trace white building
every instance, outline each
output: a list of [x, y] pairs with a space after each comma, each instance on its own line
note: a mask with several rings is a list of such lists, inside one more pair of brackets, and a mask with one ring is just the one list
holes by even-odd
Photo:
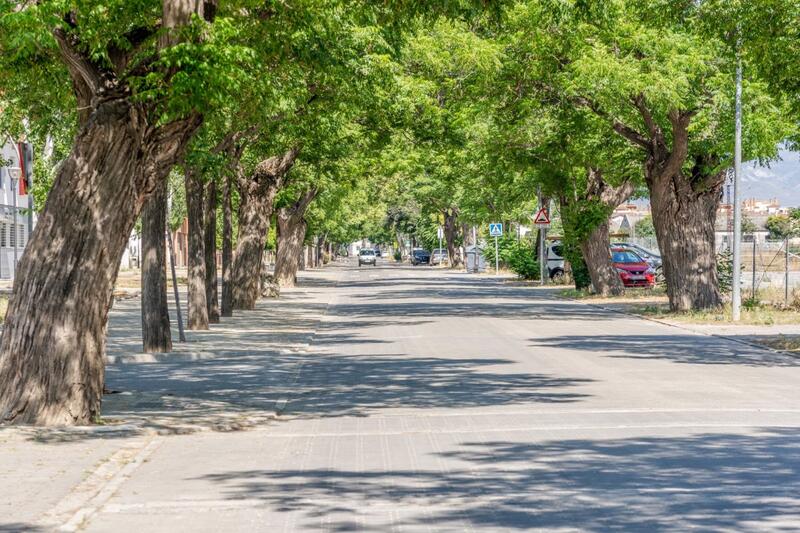
[[[21, 257], [35, 223], [35, 215], [32, 210], [33, 205], [32, 195], [28, 195], [24, 182], [24, 178], [13, 180], [12, 176], [22, 175], [24, 165], [24, 161], [20, 161], [22, 153], [20, 145], [8, 138], [0, 140], [0, 196], [0, 279], [12, 279], [15, 265]], [[17, 194], [14, 193], [13, 185], [16, 185]]]

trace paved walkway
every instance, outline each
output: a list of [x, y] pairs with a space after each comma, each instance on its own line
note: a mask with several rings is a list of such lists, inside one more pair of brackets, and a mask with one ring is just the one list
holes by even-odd
[[492, 279], [423, 268], [385, 267], [359, 269], [342, 265], [303, 275], [303, 286], [206, 332], [191, 334], [189, 343], [165, 361], [142, 364], [133, 353], [138, 350], [137, 301], [118, 302], [110, 331], [109, 387], [120, 392], [106, 398], [107, 428], [86, 431], [0, 431], [0, 471], [12, 473], [0, 486], [6, 497], [0, 512], [0, 529], [83, 529], [89, 531], [519, 531], [536, 529], [600, 531], [793, 530], [800, 528], [800, 360], [734, 342], [555, 298], [546, 290], [514, 286]]

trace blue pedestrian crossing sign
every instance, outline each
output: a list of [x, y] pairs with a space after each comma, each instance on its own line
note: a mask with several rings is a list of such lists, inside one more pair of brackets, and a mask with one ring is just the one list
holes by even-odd
[[489, 223], [489, 233], [491, 237], [499, 237], [503, 235], [503, 223]]

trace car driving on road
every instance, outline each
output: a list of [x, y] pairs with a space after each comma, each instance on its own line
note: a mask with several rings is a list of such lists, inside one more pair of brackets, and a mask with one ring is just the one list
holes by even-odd
[[377, 260], [375, 252], [373, 249], [363, 249], [359, 251], [358, 262], [359, 267], [363, 265], [369, 265], [376, 266], [376, 262]]

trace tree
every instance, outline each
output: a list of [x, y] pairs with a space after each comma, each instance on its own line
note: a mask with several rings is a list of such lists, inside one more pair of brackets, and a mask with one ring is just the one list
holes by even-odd
[[634, 232], [637, 237], [655, 237], [655, 229], [653, 225], [652, 215], [647, 215], [641, 219], [634, 224]]
[[800, 209], [794, 209], [787, 215], [772, 215], [768, 217], [765, 225], [771, 239], [784, 239], [794, 237], [800, 235]]
[[[19, 264], [18, 272], [0, 346], [0, 419], [9, 422], [47, 424], [87, 424], [98, 417], [103, 389], [105, 326], [120, 260], [129, 234], [146, 200], [167, 175], [202, 121], [199, 97], [183, 98], [199, 77], [176, 75], [196, 65], [199, 55], [210, 56], [216, 49], [204, 29], [211, 29], [217, 9], [214, 3], [166, 1], [157, 5], [119, 4], [115, 10], [97, 10], [82, 4], [67, 12], [61, 11], [62, 2], [42, 2], [18, 10], [16, 4], [4, 4], [5, 13], [0, 14], [3, 57], [2, 71], [27, 54], [25, 41], [14, 41], [22, 33], [37, 40], [40, 60], [14, 72], [20, 78], [35, 78], [43, 62], [61, 75], [60, 81], [72, 84], [79, 127], [70, 154], [60, 167], [34, 233]], [[3, 90], [14, 91], [21, 85], [8, 83]], [[182, 29], [193, 26], [193, 35]]]
[[[730, 163], [732, 140], [732, 83], [735, 60], [726, 54], [723, 43], [701, 31], [697, 25], [698, 3], [679, 3], [667, 10], [656, 0], [590, 4], [543, 0], [523, 3], [514, 10], [512, 27], [519, 28], [517, 46], [524, 50], [534, 48], [532, 69], [539, 74], [533, 85], [552, 98], [583, 108], [605, 121], [607, 134], [621, 137], [639, 152], [650, 197], [654, 224], [662, 255], [670, 305], [673, 310], [714, 307], [721, 303], [716, 276], [714, 241], [714, 223], [726, 169]], [[745, 134], [745, 152], [752, 158], [775, 156], [777, 142], [785, 136], [788, 128], [779, 102], [771, 98], [756, 80], [747, 85], [748, 97], [746, 111], [749, 127]]]
[[277, 213], [277, 231], [278, 239], [277, 252], [274, 275], [277, 283], [282, 287], [295, 287], [300, 258], [306, 236], [307, 224], [305, 217], [306, 210], [319, 193], [319, 189], [312, 186], [303, 192], [290, 204], [279, 209]]

